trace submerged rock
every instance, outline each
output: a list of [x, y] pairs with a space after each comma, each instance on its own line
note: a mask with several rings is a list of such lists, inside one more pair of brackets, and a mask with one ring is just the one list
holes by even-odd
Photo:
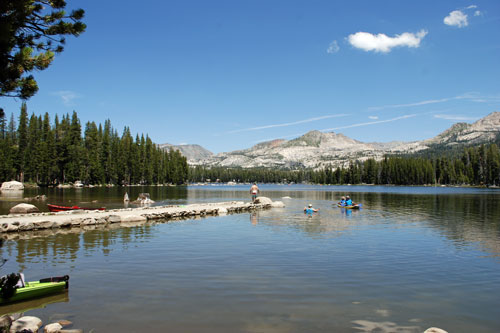
[[45, 195], [37, 195], [33, 197], [27, 197], [23, 199], [26, 201], [43, 201], [47, 200], [47, 196]]
[[63, 320], [59, 320], [58, 323], [59, 324], [63, 327], [65, 327], [73, 324], [72, 322], [68, 320], [62, 319]]

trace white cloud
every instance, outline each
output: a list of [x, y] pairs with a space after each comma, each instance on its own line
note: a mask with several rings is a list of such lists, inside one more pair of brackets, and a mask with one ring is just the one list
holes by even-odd
[[340, 50], [340, 48], [336, 40], [332, 41], [334, 42], [331, 42], [327, 50], [327, 53], [331, 54], [336, 53]]
[[478, 93], [473, 92], [469, 92], [464, 94], [453, 97], [443, 98], [439, 99], [427, 100], [411, 103], [405, 104], [398, 104], [379, 106], [369, 107], [368, 110], [371, 111], [376, 111], [384, 109], [393, 108], [397, 108], [410, 107], [441, 103], [447, 102], [455, 100], [466, 100], [478, 102], [492, 101], [496, 101], [495, 97], [483, 97]]
[[433, 116], [435, 117], [434, 118], [447, 120], [458, 121], [474, 121], [478, 119], [477, 117], [471, 117], [456, 115], [437, 114]]
[[476, 10], [474, 14], [474, 16], [480, 16], [482, 14], [481, 11], [477, 10]]
[[357, 123], [350, 125], [342, 126], [340, 127], [325, 129], [319, 131], [332, 131], [342, 129], [365, 126], [383, 123], [393, 122], [399, 120], [410, 118], [417, 116], [417, 114], [412, 114], [408, 115], [405, 115], [389, 119], [362, 123]]
[[389, 105], [374, 107], [369, 107], [368, 110], [380, 110], [390, 108], [394, 108], [409, 107], [425, 105], [430, 104], [441, 103], [449, 101], [454, 99], [458, 99], [458, 97], [453, 97], [455, 98], [446, 98], [434, 100], [427, 100], [413, 103], [403, 104], [399, 104]]
[[228, 133], [237, 133], [242, 132], [259, 130], [272, 128], [289, 126], [306, 123], [325, 119], [340, 117], [347, 116], [347, 114], [338, 114], [334, 115], [329, 115], [311, 118], [297, 121], [293, 122], [278, 124], [266, 125], [262, 126], [243, 129], [235, 130], [227, 132]]
[[455, 10], [451, 12], [450, 11], [449, 15], [444, 18], [443, 21], [446, 25], [452, 26], [456, 26], [460, 28], [468, 26], [468, 22], [467, 15], [460, 10]]
[[353, 46], [357, 48], [362, 49], [365, 51], [372, 51], [386, 53], [390, 52], [392, 48], [405, 46], [408, 47], [418, 48], [422, 39], [429, 33], [423, 29], [416, 33], [417, 34], [406, 32], [394, 37], [390, 37], [384, 34], [379, 34], [375, 35], [367, 32], [358, 32], [347, 37], [348, 42]]
[[367, 118], [374, 120], [376, 120], [380, 118], [377, 116], [370, 116]]
[[56, 91], [58, 92], [54, 92], [51, 94], [61, 98], [62, 102], [65, 106], [72, 106], [74, 105], [73, 100], [81, 97], [80, 95], [72, 91]]
[[477, 8], [477, 5], [471, 5], [467, 7], [465, 8], [467, 9], [473, 9]]

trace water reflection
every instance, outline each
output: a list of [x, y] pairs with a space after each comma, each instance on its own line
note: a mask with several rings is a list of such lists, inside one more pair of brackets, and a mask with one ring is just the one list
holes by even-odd
[[[104, 331], [112, 321], [118, 331], [141, 331], [144, 321], [160, 331], [264, 331], [268, 332], [343, 331], [419, 332], [438, 324], [450, 331], [494, 331], [500, 324], [497, 316], [498, 296], [490, 291], [500, 282], [500, 261], [486, 257], [500, 254], [500, 208], [497, 204], [500, 193], [484, 192], [437, 193], [432, 191], [420, 194], [351, 191], [320, 187], [317, 191], [261, 186], [262, 194], [276, 200], [285, 200], [286, 207], [248, 213], [174, 222], [136, 223], [123, 226], [115, 225], [11, 235], [2, 235], [7, 241], [0, 254], [10, 259], [4, 271], [14, 271], [17, 265], [31, 276], [41, 275], [48, 271], [72, 275], [71, 299], [62, 310], [77, 314], [74, 326]], [[206, 201], [250, 200], [246, 187], [192, 188], [165, 201], [186, 203]], [[337, 198], [347, 193], [365, 208], [354, 211], [336, 207]], [[310, 203], [321, 211], [311, 216], [303, 214], [303, 206]], [[37, 309], [42, 316], [61, 308]], [[123, 194], [116, 191], [116, 200], [123, 201]]]
[[45, 230], [7, 234], [2, 235], [4, 240], [8, 240], [0, 250], [0, 257], [14, 257], [21, 272], [27, 270], [32, 263], [40, 262], [55, 267], [62, 263], [69, 264], [72, 268], [74, 262], [82, 255], [89, 256], [97, 252], [101, 252], [106, 256], [110, 255], [114, 250], [145, 242], [153, 237], [154, 223], [134, 222], [120, 224], [112, 224], [105, 226], [94, 225], [80, 228]]
[[[21, 202], [25, 202], [24, 198], [34, 197], [38, 195], [45, 195], [48, 199], [44, 201], [30, 201], [30, 203], [38, 207], [40, 211], [44, 212], [48, 211], [47, 203], [70, 206], [74, 205], [91, 206], [99, 207], [104, 206], [109, 209], [124, 208], [125, 206], [123, 199], [125, 192], [129, 194], [131, 201], [135, 200], [140, 193], [150, 193], [151, 198], [156, 202], [155, 205], [179, 204], [185, 204], [188, 196], [188, 188], [185, 186], [134, 186], [132, 187], [118, 187], [70, 188], [66, 189], [56, 188], [27, 188], [23, 191], [17, 191], [15, 195], [6, 191], [0, 194], [0, 215], [4, 214], [8, 214], [10, 208]], [[138, 205], [129, 204], [132, 208]]]
[[[51, 304], [58, 303], [64, 303], [69, 302], [69, 296], [67, 291], [58, 294], [34, 299], [17, 303], [6, 305], [0, 307], [0, 316], [6, 314], [10, 315], [15, 314], [23, 314], [32, 310], [37, 309], [44, 308]], [[20, 315], [17, 316], [20, 317]]]
[[251, 213], [250, 214], [250, 220], [252, 224], [253, 225], [257, 225], [258, 223], [258, 213], [259, 212], [255, 211]]

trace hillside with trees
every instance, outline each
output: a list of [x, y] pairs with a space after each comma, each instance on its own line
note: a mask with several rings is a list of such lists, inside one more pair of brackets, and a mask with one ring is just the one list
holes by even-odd
[[305, 182], [320, 184], [366, 184], [389, 185], [460, 185], [483, 186], [500, 186], [500, 151], [497, 145], [493, 144], [463, 148], [461, 153], [450, 156], [432, 157], [427, 158], [419, 156], [387, 156], [381, 160], [369, 159], [365, 161], [352, 161], [348, 167], [333, 168], [329, 167], [318, 170], [285, 170], [266, 168], [245, 169], [241, 168], [206, 168], [199, 166], [191, 167], [189, 181], [194, 182], [202, 182], [208, 180], [225, 182], [229, 181], [248, 182], [254, 181], [275, 183], [288, 182], [300, 183]]
[[125, 127], [121, 137], [108, 120], [103, 125], [90, 122], [85, 123], [82, 136], [82, 125], [76, 113], [63, 115], [61, 119], [56, 115], [53, 124], [47, 112], [43, 117], [33, 114], [28, 118], [27, 106], [23, 103], [17, 126], [13, 114], [8, 123], [4, 113], [0, 112], [0, 182], [15, 179], [24, 182], [29, 182], [44, 186], [81, 181], [85, 184], [112, 184], [116, 185], [139, 184], [182, 184], [187, 180], [188, 168], [186, 158], [174, 150], [166, 151], [160, 148], [146, 135], [136, 135], [134, 140], [129, 128]]

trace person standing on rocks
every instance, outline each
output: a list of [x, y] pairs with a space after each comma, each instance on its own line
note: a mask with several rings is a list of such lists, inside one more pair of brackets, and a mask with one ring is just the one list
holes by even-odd
[[255, 200], [257, 197], [257, 196], [260, 192], [260, 191], [257, 185], [255, 184], [257, 183], [253, 183], [253, 184], [250, 189], [250, 191], [252, 198], [252, 202], [255, 202]]

